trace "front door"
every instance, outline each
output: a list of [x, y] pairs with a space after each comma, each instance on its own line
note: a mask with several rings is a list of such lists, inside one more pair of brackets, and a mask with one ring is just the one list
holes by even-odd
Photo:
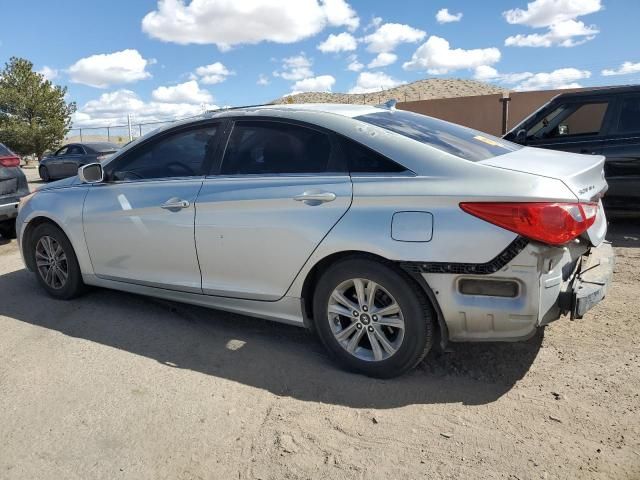
[[331, 135], [307, 126], [279, 121], [236, 121], [228, 141], [219, 175], [206, 177], [196, 205], [196, 245], [202, 273], [202, 286], [204, 294], [261, 300], [277, 300], [283, 296], [310, 255], [350, 206], [352, 195], [350, 178], [338, 155]]
[[84, 158], [84, 150], [82, 146], [76, 145], [71, 145], [68, 150], [63, 163], [63, 176], [68, 177], [77, 175], [77, 172], [82, 159]]
[[66, 156], [69, 150], [69, 146], [64, 146], [57, 151], [54, 155], [47, 160], [46, 167], [50, 176], [52, 179], [65, 177], [64, 172]]
[[90, 186], [85, 202], [83, 216], [85, 236], [95, 274], [102, 278], [188, 292], [201, 293], [201, 279], [195, 247], [194, 235], [195, 202], [215, 150], [216, 134], [218, 130], [216, 123], [171, 130], [160, 137], [155, 137], [105, 164], [106, 182]]

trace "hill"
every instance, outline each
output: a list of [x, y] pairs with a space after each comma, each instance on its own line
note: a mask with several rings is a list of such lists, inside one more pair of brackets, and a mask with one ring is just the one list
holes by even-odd
[[378, 104], [393, 98], [400, 102], [431, 99], [481, 95], [502, 93], [505, 89], [494, 85], [474, 80], [458, 79], [425, 79], [382, 91], [363, 94], [356, 94], [321, 92], [308, 92], [285, 96], [270, 102], [274, 104], [287, 103], [345, 103], [368, 104]]

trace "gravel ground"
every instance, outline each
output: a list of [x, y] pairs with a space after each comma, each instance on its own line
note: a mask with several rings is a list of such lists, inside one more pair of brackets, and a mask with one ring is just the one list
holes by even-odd
[[559, 320], [526, 344], [455, 344], [451, 353], [430, 356], [418, 369], [399, 379], [382, 381], [342, 372], [327, 359], [320, 344], [302, 329], [180, 304], [98, 289], [72, 302], [53, 301], [40, 290], [33, 275], [24, 270], [15, 241], [0, 241], [0, 479], [160, 479], [259, 478], [263, 479], [536, 478], [640, 478], [640, 256], [640, 224], [616, 224], [609, 231], [619, 259], [609, 297], [580, 321]]

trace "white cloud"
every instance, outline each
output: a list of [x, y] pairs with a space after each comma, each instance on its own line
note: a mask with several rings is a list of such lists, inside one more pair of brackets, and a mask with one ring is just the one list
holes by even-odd
[[315, 74], [311, 71], [312, 62], [303, 52], [300, 55], [284, 58], [282, 62], [282, 71], [277, 71], [273, 73], [274, 76], [281, 77], [286, 80], [296, 81], [311, 77]]
[[591, 72], [574, 68], [561, 68], [548, 73], [544, 72], [538, 73], [527, 72], [511, 73], [499, 73], [495, 68], [488, 66], [480, 66], [475, 69], [474, 78], [481, 81], [488, 81], [495, 82], [507, 85], [512, 85], [515, 90], [532, 90], [549, 89], [578, 88], [582, 86], [576, 81], [591, 78]]
[[525, 35], [519, 34], [505, 39], [505, 46], [530, 47], [550, 47], [555, 45], [563, 47], [573, 47], [584, 43], [594, 38], [600, 31], [594, 26], [586, 26], [582, 21], [566, 20], [550, 26], [547, 32], [543, 34], [538, 33]]
[[335, 83], [335, 78], [330, 75], [321, 75], [321, 76], [306, 78], [295, 82], [292, 88], [292, 95], [305, 92], [326, 92], [330, 91]]
[[508, 23], [513, 24], [521, 24], [536, 28], [547, 27], [568, 20], [576, 19], [575, 18], [600, 11], [602, 9], [601, 0], [535, 0], [527, 4], [527, 9], [525, 10], [519, 8], [513, 9], [503, 12], [503, 15]]
[[531, 90], [552, 89], [575, 88], [581, 87], [577, 80], [587, 79], [591, 77], [591, 72], [586, 70], [581, 70], [574, 68], [561, 68], [548, 73], [535, 73], [515, 87], [518, 90]]
[[134, 49], [128, 49], [116, 52], [109, 54], [99, 54], [90, 56], [79, 60], [69, 67], [68, 72], [71, 81], [75, 83], [79, 83], [99, 88], [105, 88], [113, 84], [130, 83], [151, 77], [150, 73], [146, 71], [146, 67], [155, 62], [152, 60], [144, 59], [138, 51]]
[[379, 27], [382, 23], [383, 19], [380, 17], [373, 17], [370, 22], [371, 23], [367, 24], [364, 28], [364, 31], [367, 31], [371, 29]]
[[234, 74], [234, 72], [230, 71], [225, 65], [220, 62], [216, 62], [209, 65], [198, 67], [195, 72], [201, 82], [205, 84], [215, 84], [223, 82], [227, 79], [227, 77]]
[[358, 28], [360, 21], [355, 11], [348, 3], [343, 0], [322, 0], [322, 4], [329, 24], [335, 26], [346, 26], [351, 32]]
[[604, 76], [627, 75], [629, 74], [640, 73], [640, 62], [634, 63], [627, 61], [622, 64], [618, 69], [605, 69], [600, 73]]
[[405, 82], [395, 79], [382, 72], [361, 72], [358, 77], [356, 86], [349, 90], [349, 93], [366, 93], [375, 92], [395, 87], [405, 83]]
[[191, 80], [184, 83], [168, 87], [162, 86], [155, 89], [152, 93], [152, 98], [158, 102], [171, 103], [179, 103], [196, 104], [209, 103], [213, 101], [212, 95], [207, 91], [200, 89], [198, 82], [194, 80]]
[[36, 72], [40, 74], [47, 80], [51, 81], [58, 77], [59, 73], [58, 70], [47, 66], [44, 66], [39, 70]]
[[496, 48], [472, 49], [468, 50], [460, 49], [451, 49], [449, 42], [442, 38], [436, 36], [432, 36], [415, 51], [410, 62], [403, 63], [404, 70], [425, 70], [430, 74], [446, 74], [455, 70], [476, 68], [483, 65], [491, 65], [497, 63], [501, 57], [500, 51]]
[[[97, 99], [89, 101], [76, 112], [73, 117], [74, 128], [83, 127], [95, 127], [113, 125], [124, 125], [127, 121], [127, 114], [131, 114], [136, 122], [145, 122], [162, 121], [188, 117], [202, 113], [203, 105], [198, 105], [187, 103], [146, 102], [139, 98], [135, 92], [125, 89], [104, 93]], [[204, 109], [217, 109], [217, 105], [205, 104]]]
[[347, 67], [347, 70], [357, 72], [361, 71], [364, 67], [364, 66], [365, 65], [358, 61], [358, 57], [354, 54], [349, 57], [349, 62], [350, 62]]
[[603, 8], [600, 0], [535, 0], [527, 4], [527, 10], [517, 8], [503, 12], [504, 17], [508, 23], [513, 24], [525, 25], [534, 28], [547, 28], [546, 33], [537, 33], [526, 35], [520, 34], [508, 37], [505, 41], [505, 46], [532, 47], [548, 47], [553, 46], [572, 47], [593, 39], [600, 31], [593, 25], [587, 26], [581, 21], [575, 20], [579, 17], [597, 12]]
[[530, 72], [512, 73], [500, 73], [493, 67], [485, 65], [480, 65], [475, 70], [474, 77], [476, 80], [488, 82], [497, 82], [510, 85], [515, 84], [533, 76], [534, 74]]
[[221, 0], [191, 0], [188, 4], [183, 0], [158, 0], [157, 10], [148, 13], [142, 20], [142, 29], [152, 37], [165, 41], [181, 44], [215, 44], [223, 51], [240, 44], [254, 44], [266, 41], [281, 43], [293, 43], [317, 34], [328, 25], [337, 26], [345, 26], [351, 29], [357, 28], [359, 19], [355, 11], [343, 0], [280, 0], [276, 2], [269, 0], [245, 0], [241, 1]]
[[368, 68], [372, 69], [375, 68], [379, 68], [387, 66], [392, 64], [397, 61], [397, 55], [392, 53], [383, 52], [379, 54], [368, 64]]
[[352, 51], [357, 49], [357, 41], [352, 35], [346, 32], [344, 32], [337, 35], [335, 34], [330, 34], [327, 39], [319, 44], [317, 48], [324, 53], [335, 53], [343, 51]]
[[363, 41], [368, 44], [367, 50], [374, 53], [391, 52], [401, 43], [415, 43], [425, 38], [426, 32], [409, 26], [409, 25], [393, 23], [387, 23], [382, 25], [374, 32], [364, 37]]
[[261, 86], [265, 86], [270, 84], [269, 78], [265, 75], [264, 74], [260, 74], [256, 83], [256, 84]]
[[463, 13], [451, 14], [446, 7], [437, 12], [435, 17], [438, 23], [443, 24], [445, 23], [458, 22], [462, 19]]

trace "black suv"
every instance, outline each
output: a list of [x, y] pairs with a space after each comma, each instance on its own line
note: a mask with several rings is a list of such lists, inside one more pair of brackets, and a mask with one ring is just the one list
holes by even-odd
[[19, 199], [29, 193], [27, 181], [25, 176], [20, 167], [20, 158], [0, 142], [0, 236], [7, 237], [12, 237], [14, 233]]
[[605, 166], [605, 176], [610, 188], [602, 201], [609, 216], [640, 216], [640, 86], [625, 86], [623, 87], [610, 87], [558, 95], [507, 133], [504, 138], [524, 145], [585, 154], [605, 155], [606, 159]]

